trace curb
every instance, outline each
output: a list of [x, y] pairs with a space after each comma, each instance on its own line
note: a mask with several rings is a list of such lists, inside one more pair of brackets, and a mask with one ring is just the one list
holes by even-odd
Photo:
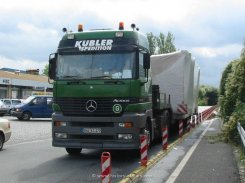
[[163, 150], [160, 151], [153, 157], [147, 162], [147, 166], [141, 166], [128, 175], [127, 174], [126, 178], [125, 178], [118, 182], [121, 183], [133, 183], [140, 179], [144, 174], [156, 164], [164, 157], [177, 145], [183, 141], [186, 137], [190, 135], [193, 130], [192, 128], [192, 130], [176, 140], [168, 146], [168, 149], [163, 151]]

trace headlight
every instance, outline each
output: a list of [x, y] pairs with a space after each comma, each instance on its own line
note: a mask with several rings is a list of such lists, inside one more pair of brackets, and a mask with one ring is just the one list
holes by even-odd
[[20, 108], [16, 108], [15, 111], [17, 112], [21, 112], [21, 109]]
[[66, 122], [58, 121], [54, 121], [54, 126], [59, 127], [66, 126], [67, 125]]
[[55, 136], [56, 138], [65, 139], [67, 138], [67, 133], [55, 133]]

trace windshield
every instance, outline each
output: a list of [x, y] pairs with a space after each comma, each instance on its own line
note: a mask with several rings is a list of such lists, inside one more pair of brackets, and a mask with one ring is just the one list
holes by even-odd
[[111, 53], [109, 54], [97, 54], [75, 55], [58, 55], [57, 66], [57, 71], [56, 71], [58, 79], [129, 79], [135, 77], [135, 68], [136, 62], [135, 53]]
[[22, 102], [23, 104], [27, 104], [35, 98], [35, 96], [30, 96]]

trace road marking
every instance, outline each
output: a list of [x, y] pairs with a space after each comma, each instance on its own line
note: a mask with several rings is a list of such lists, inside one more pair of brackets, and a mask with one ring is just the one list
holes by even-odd
[[188, 161], [198, 145], [201, 141], [204, 136], [212, 124], [215, 119], [213, 119], [209, 124], [202, 134], [200, 136], [193, 146], [192, 146], [186, 154], [185, 156], [177, 167], [174, 171], [170, 176], [166, 182], [167, 183], [174, 183], [177, 178]]
[[49, 139], [37, 140], [30, 141], [19, 143], [13, 144], [9, 144], [11, 145], [6, 144], [5, 147], [12, 147], [22, 145], [34, 143], [44, 142], [47, 141], [51, 141], [52, 140], [50, 137]]

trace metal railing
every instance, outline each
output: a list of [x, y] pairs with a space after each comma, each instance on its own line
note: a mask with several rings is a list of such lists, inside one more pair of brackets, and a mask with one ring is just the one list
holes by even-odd
[[240, 135], [240, 137], [242, 141], [244, 148], [245, 146], [245, 132], [243, 128], [238, 121], [237, 128], [237, 129]]

